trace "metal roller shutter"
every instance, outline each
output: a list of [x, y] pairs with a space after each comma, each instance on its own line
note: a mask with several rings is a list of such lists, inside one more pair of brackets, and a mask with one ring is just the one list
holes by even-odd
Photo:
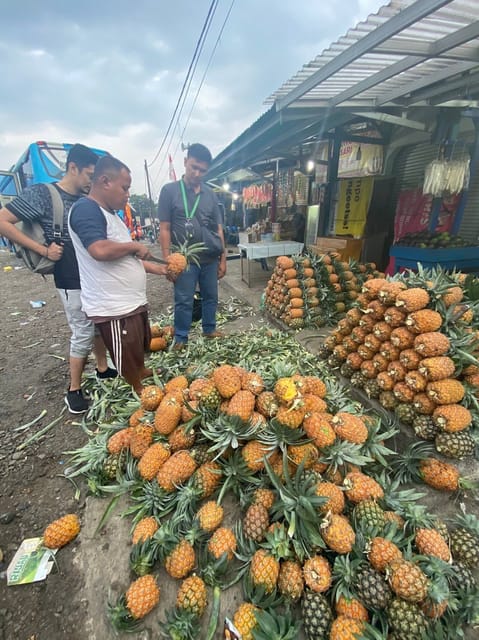
[[463, 217], [459, 231], [459, 235], [470, 242], [477, 242], [479, 238], [479, 171], [476, 170], [475, 175], [471, 177], [470, 187], [468, 192], [467, 201]]
[[422, 144], [408, 146], [401, 150], [394, 164], [393, 174], [396, 179], [392, 200], [395, 211], [400, 191], [410, 189], [414, 189], [423, 185], [425, 169], [427, 165], [438, 157], [439, 145], [427, 143], [420, 143]]

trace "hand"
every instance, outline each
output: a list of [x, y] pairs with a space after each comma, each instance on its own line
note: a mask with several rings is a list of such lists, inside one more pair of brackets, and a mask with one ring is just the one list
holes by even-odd
[[148, 259], [148, 258], [152, 256], [147, 246], [139, 244], [135, 253], [136, 257], [142, 260]]
[[45, 257], [55, 262], [60, 260], [63, 254], [63, 250], [64, 250], [63, 246], [56, 243], [52, 242], [46, 249]]
[[226, 274], [226, 259], [221, 257], [218, 267], [217, 275], [218, 279], [222, 279]]

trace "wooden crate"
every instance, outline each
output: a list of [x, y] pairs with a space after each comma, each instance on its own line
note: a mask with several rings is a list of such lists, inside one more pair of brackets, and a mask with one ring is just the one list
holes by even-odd
[[342, 261], [346, 261], [350, 259], [358, 260], [360, 259], [363, 245], [363, 240], [343, 237], [317, 237], [315, 246], [319, 253], [336, 252], [340, 255]]

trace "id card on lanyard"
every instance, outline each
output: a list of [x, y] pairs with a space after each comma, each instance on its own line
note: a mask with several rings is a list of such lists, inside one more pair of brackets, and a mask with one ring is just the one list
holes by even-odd
[[194, 216], [198, 206], [201, 194], [200, 193], [197, 195], [191, 211], [189, 210], [185, 187], [183, 180], [180, 180], [180, 187], [182, 195], [183, 203], [186, 219], [185, 226], [185, 230], [186, 236], [189, 240], [193, 237], [193, 226], [192, 219]]

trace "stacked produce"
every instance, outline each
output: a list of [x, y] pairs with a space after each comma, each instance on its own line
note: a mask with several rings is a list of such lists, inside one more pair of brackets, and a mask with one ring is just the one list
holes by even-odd
[[478, 390], [479, 372], [478, 352], [479, 342], [477, 304], [468, 296], [463, 287], [465, 279], [462, 275], [449, 275], [442, 271], [426, 272], [421, 270], [416, 274], [387, 280], [373, 279], [365, 283], [357, 307], [350, 310], [327, 339], [322, 354], [332, 367], [339, 367], [342, 374], [389, 410], [394, 410], [401, 421], [412, 426], [418, 438], [434, 442], [438, 452], [450, 458], [463, 458], [474, 454], [479, 416]]
[[372, 263], [364, 265], [352, 261], [346, 262], [340, 260], [337, 253], [315, 255], [311, 254], [297, 257], [281, 256], [277, 258], [275, 268], [265, 290], [265, 306], [270, 313], [292, 328], [301, 328], [307, 326], [319, 326], [334, 322], [348, 309], [353, 305], [361, 290], [363, 282], [370, 278], [382, 276]]
[[[177, 580], [177, 601], [160, 626], [165, 638], [215, 638], [220, 594], [241, 579], [244, 599], [229, 616], [243, 639], [296, 639], [301, 623], [308, 640], [352, 638], [360, 632], [371, 638], [460, 637], [462, 626], [471, 622], [478, 591], [471, 569], [478, 566], [479, 521], [469, 514], [446, 527], [417, 502], [423, 495], [399, 488], [405, 476], [419, 475], [439, 489], [448, 489], [449, 472], [428, 466], [435, 460], [425, 448], [407, 451], [403, 463], [394, 468], [397, 481], [388, 475], [395, 457], [385, 444], [397, 431], [361, 407], [313, 356], [280, 332], [263, 330], [222, 341], [220, 345], [190, 353], [194, 364], [183, 370], [174, 360], [176, 354], [158, 355], [171, 371], [171, 378], [146, 387], [139, 402], [113, 403], [109, 423], [100, 422], [94, 405], [88, 419], [96, 426], [88, 445], [74, 453], [70, 477], [83, 472], [91, 490], [99, 495], [130, 494], [133, 522], [130, 564], [134, 577], [128, 590], [108, 610], [116, 628], [131, 629], [161, 601], [161, 592]], [[212, 602], [210, 619], [204, 632], [199, 631], [209, 598]], [[241, 364], [233, 356], [243, 352]]]

